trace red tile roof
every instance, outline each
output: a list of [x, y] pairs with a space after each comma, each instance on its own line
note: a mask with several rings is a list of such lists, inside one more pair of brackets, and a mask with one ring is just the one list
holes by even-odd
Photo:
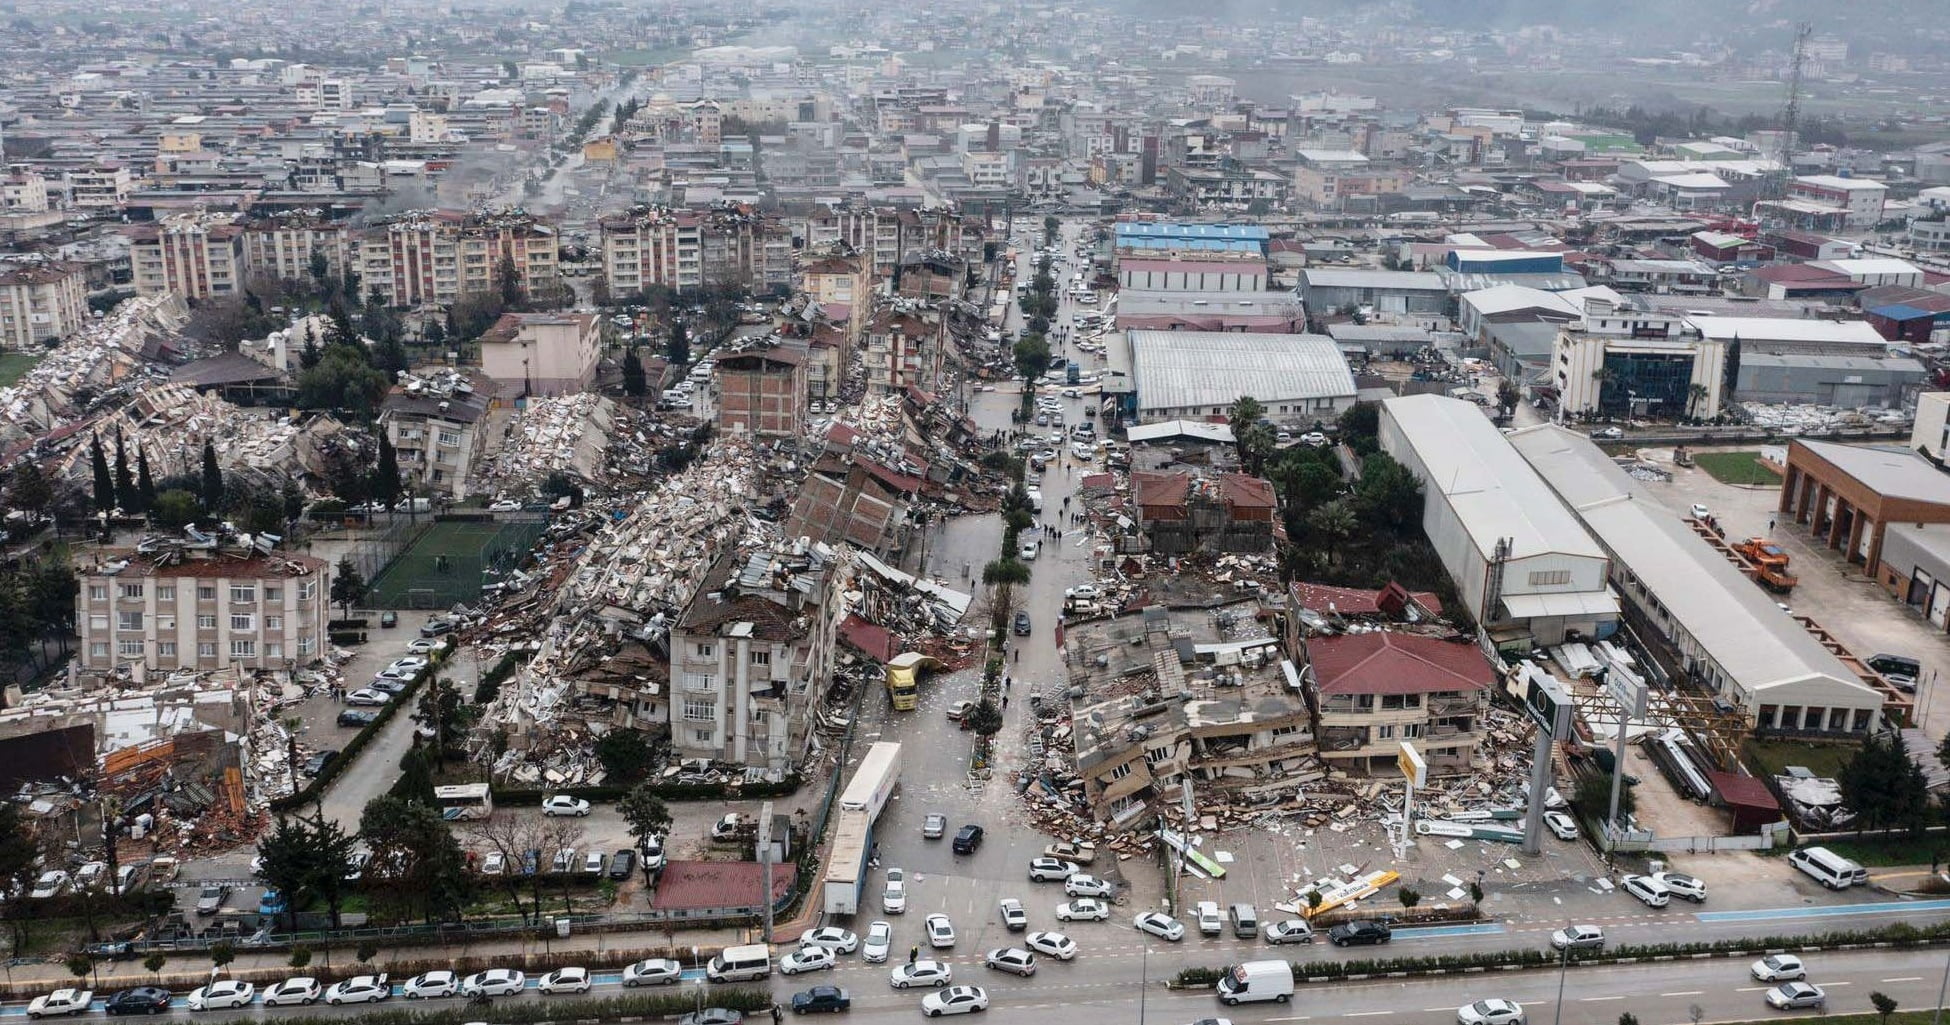
[[1378, 631], [1371, 633], [1322, 638], [1309, 641], [1307, 645], [1319, 692], [1324, 695], [1343, 694], [1402, 694], [1483, 690], [1495, 683], [1495, 671], [1474, 644], [1394, 631]]
[[1227, 503], [1236, 508], [1273, 509], [1276, 503], [1271, 483], [1264, 479], [1241, 473], [1226, 473], [1220, 479], [1222, 493]]
[[874, 659], [883, 663], [889, 661], [897, 652], [897, 639], [890, 631], [855, 614], [850, 613], [843, 619], [838, 628], [840, 638]]
[[[1338, 614], [1352, 616], [1373, 616], [1382, 613], [1381, 599], [1386, 590], [1368, 590], [1296, 581], [1292, 588], [1294, 601], [1302, 607], [1325, 614], [1331, 606]], [[1416, 602], [1432, 612], [1440, 613], [1442, 605], [1438, 596], [1432, 592], [1409, 592]]]

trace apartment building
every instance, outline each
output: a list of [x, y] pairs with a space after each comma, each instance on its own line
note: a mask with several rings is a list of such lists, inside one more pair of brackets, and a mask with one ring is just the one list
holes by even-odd
[[1299, 645], [1316, 710], [1319, 755], [1329, 765], [1359, 775], [1393, 774], [1402, 741], [1414, 741], [1433, 775], [1453, 775], [1471, 772], [1476, 749], [1485, 737], [1484, 717], [1496, 673], [1474, 644], [1403, 631], [1379, 630], [1367, 633], [1305, 639]]
[[390, 306], [445, 305], [467, 295], [499, 290], [502, 265], [511, 263], [521, 288], [528, 293], [559, 287], [558, 239], [555, 229], [523, 213], [464, 215], [444, 212], [406, 214], [364, 232], [358, 242], [356, 261], [364, 286], [378, 289]]
[[459, 382], [452, 386], [433, 386], [418, 380], [406, 387], [394, 386], [382, 403], [378, 423], [395, 449], [398, 466], [413, 489], [460, 498], [466, 497], [468, 478], [477, 454], [483, 451], [488, 405], [484, 380]]
[[482, 370], [495, 382], [501, 394], [548, 396], [581, 393], [592, 388], [601, 351], [602, 337], [600, 317], [592, 313], [511, 313], [503, 315], [480, 339]]
[[800, 290], [806, 293], [827, 317], [844, 324], [848, 353], [842, 353], [840, 365], [845, 367], [851, 347], [860, 342], [872, 311], [872, 274], [867, 258], [855, 250], [835, 244], [825, 254], [811, 256], [801, 272]]
[[1868, 179], [1843, 177], [1832, 175], [1806, 175], [1793, 178], [1787, 185], [1787, 199], [1835, 211], [1843, 228], [1860, 229], [1871, 227], [1881, 220], [1888, 187], [1881, 182]]
[[88, 318], [86, 271], [81, 264], [48, 261], [22, 264], [0, 263], [0, 349], [21, 350], [36, 348], [45, 342], [67, 336], [84, 326]]
[[707, 758], [781, 771], [789, 769], [808, 751], [813, 716], [830, 685], [837, 622], [833, 600], [833, 554], [826, 546], [793, 547], [757, 549], [722, 554], [707, 571], [670, 632], [670, 733], [674, 752], [681, 758]]
[[44, 176], [24, 164], [10, 168], [0, 180], [0, 212], [11, 213], [44, 213], [50, 209], [50, 201]]
[[965, 261], [982, 262], [987, 233], [979, 221], [963, 218], [943, 208], [918, 209], [831, 204], [816, 208], [806, 221], [806, 240], [809, 248], [839, 242], [869, 258], [874, 275], [889, 275], [905, 254], [944, 249]]
[[172, 292], [190, 301], [241, 294], [246, 271], [242, 228], [220, 216], [182, 213], [157, 223], [127, 229], [131, 242], [130, 255], [134, 286], [139, 295]]
[[133, 187], [133, 177], [128, 167], [112, 163], [105, 163], [86, 168], [67, 172], [65, 179], [71, 205], [78, 209], [88, 210], [107, 209], [118, 210], [125, 206]]
[[323, 256], [329, 276], [342, 276], [350, 263], [353, 245], [351, 231], [345, 223], [325, 220], [309, 215], [294, 214], [252, 220], [243, 224], [243, 249], [248, 275], [303, 280], [311, 280], [313, 253]]
[[719, 357], [716, 370], [717, 398], [717, 426], [720, 431], [748, 433], [762, 437], [797, 437], [804, 422], [808, 394], [805, 350], [773, 341]]
[[1408, 182], [1407, 173], [1397, 168], [1384, 168], [1371, 165], [1368, 157], [1354, 150], [1301, 149], [1295, 153], [1294, 192], [1295, 198], [1316, 208], [1332, 210], [1346, 209], [1350, 202], [1363, 198], [1401, 192]]
[[168, 543], [153, 550], [104, 553], [100, 561], [81, 569], [77, 605], [78, 656], [82, 668], [95, 673], [140, 666], [143, 672], [210, 671], [236, 666], [246, 669], [286, 669], [316, 662], [328, 644], [330, 564], [312, 556], [243, 546], [237, 540], [207, 537], [191, 531], [188, 541]]
[[900, 300], [877, 312], [870, 320], [866, 332], [863, 355], [868, 391], [875, 394], [900, 394], [910, 387], [932, 390], [941, 371], [946, 347], [947, 325], [939, 310]]
[[646, 205], [600, 222], [604, 274], [613, 295], [626, 295], [656, 286], [687, 291], [718, 284], [731, 284], [760, 289], [786, 290], [791, 284], [791, 234], [783, 223], [736, 205], [709, 211], [696, 211]]

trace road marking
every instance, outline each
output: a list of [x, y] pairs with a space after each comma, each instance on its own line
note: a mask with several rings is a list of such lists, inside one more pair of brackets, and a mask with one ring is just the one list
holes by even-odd
[[1888, 978], [1880, 980], [1881, 982], [1890, 983], [1922, 981], [1923, 977], [1898, 977], [1896, 978]]
[[1829, 988], [1852, 985], [1852, 982], [1848, 981], [1840, 981], [1838, 982], [1831, 982], [1824, 984]]
[[1290, 1016], [1286, 1017], [1278, 1017], [1263, 1019], [1269, 1022], [1302, 1021], [1312, 1020], [1307, 1016]]
[[1929, 900], [1925, 901], [1903, 901], [1718, 912], [1697, 912], [1693, 917], [1702, 922], [1758, 921], [1773, 919], [1831, 917], [1950, 910], [1950, 900]]
[[1357, 1012], [1347, 1012], [1342, 1016], [1349, 1017], [1354, 1017], [1377, 1016], [1390, 1014], [1395, 1012], [1384, 1010], [1377, 1011]]
[[1746, 987], [1738, 988], [1735, 992], [1763, 992], [1771, 988], [1762, 986], [1760, 987]]
[[1625, 999], [1624, 995], [1616, 995], [1612, 996], [1602, 996], [1581, 998], [1581, 1002], [1598, 1002], [1613, 1001]]
[[1675, 991], [1675, 992], [1660, 993], [1660, 997], [1670, 997], [1687, 996], [1702, 995], [1704, 991]]

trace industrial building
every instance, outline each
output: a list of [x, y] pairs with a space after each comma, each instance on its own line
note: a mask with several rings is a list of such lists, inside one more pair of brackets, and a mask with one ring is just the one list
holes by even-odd
[[1508, 436], [1510, 443], [1610, 555], [1612, 581], [1623, 601], [1623, 622], [1652, 653], [1668, 675], [1687, 679], [1742, 715], [1755, 727], [1860, 736], [1879, 727], [1884, 698], [1796, 619], [1781, 610], [1766, 591], [1756, 586], [1588, 438], [1555, 424], [1523, 429]]
[[1789, 442], [1785, 476], [1778, 507], [1782, 521], [1803, 525], [1830, 549], [1840, 549], [1848, 563], [1861, 565], [1866, 575], [1881, 580], [1881, 551], [1889, 524], [1950, 523], [1950, 478], [1912, 451], [1894, 447], [1862, 447], [1798, 438]]
[[1119, 289], [1114, 323], [1118, 330], [1218, 331], [1298, 334], [1306, 331], [1306, 312], [1302, 303], [1290, 294], [1229, 291], [1167, 291]]
[[1309, 268], [1301, 272], [1300, 295], [1309, 310], [1321, 314], [1352, 306], [1369, 306], [1382, 313], [1445, 315], [1449, 289], [1442, 277], [1432, 272], [1372, 270], [1348, 268]]
[[1383, 401], [1379, 429], [1382, 448], [1422, 479], [1424, 486], [1423, 526], [1472, 617], [1502, 646], [1556, 645], [1570, 637], [1601, 638], [1614, 631], [1620, 607], [1607, 586], [1608, 562], [1605, 553], [1475, 404], [1437, 395], [1416, 395]]
[[1920, 361], [1904, 356], [1779, 355], [1771, 353], [1743, 353], [1740, 358], [1734, 384], [1734, 398], [1741, 402], [1808, 404], [1849, 408], [1902, 408], [1928, 379], [1928, 371]]
[[1566, 414], [1599, 413], [1611, 416], [1686, 416], [1709, 418], [1720, 415], [1728, 347], [1693, 330], [1682, 315], [1652, 312], [1633, 301], [1617, 302], [1588, 296], [1584, 301], [1584, 317], [1558, 331], [1553, 364], [1561, 408]]
[[1322, 335], [1164, 331], [1127, 332], [1136, 418], [1141, 422], [1223, 416], [1240, 397], [1250, 396], [1258, 400], [1274, 423], [1297, 424], [1332, 421], [1354, 403], [1356, 391], [1352, 375], [1333, 340]]

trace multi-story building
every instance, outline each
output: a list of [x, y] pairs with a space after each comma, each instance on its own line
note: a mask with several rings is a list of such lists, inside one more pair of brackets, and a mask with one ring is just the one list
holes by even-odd
[[502, 268], [510, 264], [522, 291], [530, 293], [559, 287], [558, 238], [554, 229], [525, 214], [504, 212], [481, 215], [442, 214], [410, 213], [368, 230], [358, 241], [357, 262], [363, 284], [369, 289], [378, 289], [389, 305], [449, 304], [464, 296], [500, 289]]
[[378, 421], [395, 451], [399, 469], [413, 489], [465, 498], [468, 478], [477, 454], [483, 450], [488, 404], [484, 388], [486, 380], [438, 382], [416, 381], [392, 389], [382, 403]]
[[67, 172], [65, 178], [71, 205], [78, 209], [120, 209], [125, 206], [133, 186], [133, 178], [128, 167], [113, 163], [106, 163]]
[[1554, 348], [1553, 371], [1563, 414], [1598, 413], [1614, 416], [1714, 417], [1719, 415], [1728, 384], [1725, 378], [1728, 345], [1719, 339], [1704, 336], [1680, 313], [1653, 312], [1633, 302], [1587, 296], [1582, 317], [1559, 328]]
[[899, 394], [911, 387], [932, 390], [940, 373], [945, 354], [947, 324], [939, 311], [904, 301], [897, 301], [873, 315], [867, 327], [863, 355], [868, 390], [876, 394]]
[[748, 433], [762, 437], [797, 437], [805, 417], [808, 393], [805, 349], [773, 340], [719, 356], [716, 371], [717, 398], [716, 403], [717, 424], [719, 431]]
[[0, 180], [0, 212], [11, 213], [41, 213], [49, 210], [50, 206], [45, 177], [30, 167], [22, 165], [11, 168]]
[[594, 313], [506, 313], [480, 338], [482, 370], [500, 386], [500, 393], [545, 396], [579, 393], [591, 389], [601, 352], [602, 335], [600, 318]]
[[685, 292], [710, 285], [731, 284], [762, 290], [784, 290], [791, 286], [791, 236], [784, 224], [741, 206], [729, 206], [703, 212], [648, 205], [600, 222], [604, 272], [612, 294], [622, 296], [657, 286]]
[[1407, 173], [1397, 168], [1372, 167], [1367, 156], [1352, 150], [1327, 150], [1303, 149], [1296, 152], [1294, 195], [1302, 202], [1321, 209], [1338, 210], [1347, 208], [1350, 202], [1359, 198], [1398, 193], [1407, 185]]
[[839, 241], [870, 258], [872, 271], [878, 275], [889, 275], [905, 254], [945, 249], [964, 261], [982, 262], [987, 234], [982, 224], [942, 208], [916, 209], [839, 204], [819, 207], [806, 220], [806, 242], [811, 248]]
[[88, 312], [85, 268], [79, 264], [49, 261], [23, 264], [0, 263], [0, 349], [17, 350], [35, 348], [46, 342], [67, 336], [86, 324]]
[[1868, 179], [1825, 175], [1806, 175], [1793, 178], [1787, 185], [1787, 199], [1837, 210], [1842, 228], [1857, 229], [1870, 227], [1881, 221], [1888, 188], [1881, 182]]
[[1471, 772], [1477, 747], [1485, 737], [1484, 720], [1489, 692], [1497, 675], [1476, 645], [1455, 643], [1446, 638], [1391, 630], [1378, 630], [1366, 633], [1304, 639], [1299, 645], [1317, 714], [1317, 740], [1320, 757], [1329, 765], [1359, 774], [1393, 773], [1404, 741], [1413, 741], [1432, 775], [1453, 775]]
[[1130, 474], [1138, 523], [1151, 552], [1159, 556], [1177, 556], [1198, 551], [1259, 554], [1273, 550], [1276, 502], [1270, 481], [1237, 472], [1204, 477], [1185, 472], [1138, 472]]
[[222, 217], [183, 213], [157, 223], [130, 228], [132, 280], [139, 295], [173, 292], [189, 301], [240, 294], [245, 276], [243, 229]]
[[293, 214], [253, 220], [243, 224], [244, 261], [250, 277], [309, 280], [312, 274], [312, 257], [315, 252], [324, 258], [328, 275], [342, 276], [350, 262], [352, 243], [350, 230], [344, 223], [322, 220], [310, 215]]
[[830, 684], [837, 621], [832, 596], [834, 566], [830, 548], [818, 545], [804, 552], [763, 549], [722, 554], [706, 573], [670, 633], [670, 736], [677, 756], [707, 758], [782, 771], [789, 769], [808, 751], [813, 716]]
[[172, 542], [157, 550], [104, 554], [98, 562], [82, 569], [77, 601], [78, 654], [82, 668], [99, 673], [139, 665], [146, 671], [217, 670], [235, 665], [248, 669], [283, 669], [310, 664], [320, 658], [328, 641], [331, 569], [326, 561], [307, 555], [239, 546], [234, 539], [216, 539], [216, 546]]
[[801, 291], [805, 292], [828, 318], [844, 324], [849, 352], [841, 354], [841, 366], [845, 366], [851, 347], [859, 343], [872, 311], [872, 282], [871, 269], [864, 255], [845, 247], [835, 246], [827, 254], [813, 256], [801, 271]]

